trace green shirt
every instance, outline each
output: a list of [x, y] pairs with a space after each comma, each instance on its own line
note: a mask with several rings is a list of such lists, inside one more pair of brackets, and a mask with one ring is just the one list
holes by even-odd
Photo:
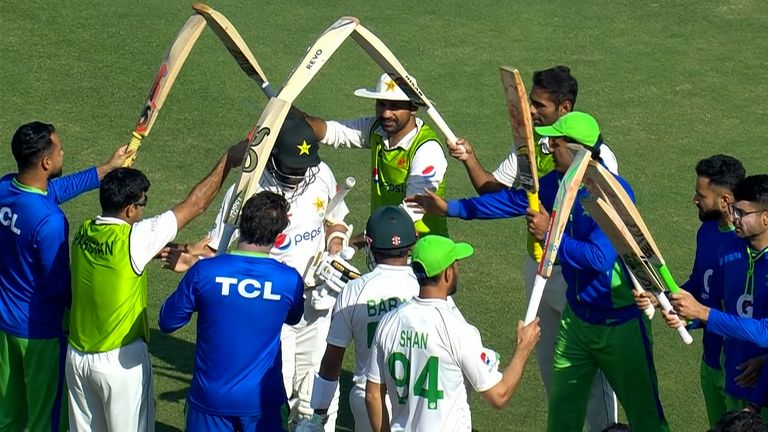
[[138, 339], [149, 340], [147, 308], [148, 301], [146, 272], [136, 273], [131, 263], [129, 242], [132, 226], [127, 224], [96, 224], [94, 220], [87, 220], [81, 226], [73, 241], [71, 251], [72, 285], [72, 301], [69, 342], [75, 349], [84, 352], [105, 352], [124, 346]]
[[[433, 140], [439, 143], [439, 138], [427, 124], [422, 125], [407, 150], [400, 147], [386, 148], [383, 137], [375, 132], [379, 125], [377, 120], [371, 129], [369, 142], [371, 150], [371, 164], [373, 168], [373, 178], [371, 184], [371, 211], [386, 205], [400, 205], [405, 197], [407, 183], [410, 172], [410, 165], [418, 149], [425, 143]], [[416, 230], [421, 234], [429, 233], [447, 236], [447, 221], [445, 217], [425, 215], [422, 220], [415, 223]], [[440, 183], [436, 194], [444, 197], [444, 178]]]

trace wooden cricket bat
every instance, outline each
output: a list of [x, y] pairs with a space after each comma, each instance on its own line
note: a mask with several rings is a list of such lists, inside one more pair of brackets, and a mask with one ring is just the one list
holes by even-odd
[[591, 157], [589, 149], [581, 148], [573, 158], [570, 167], [561, 180], [550, 216], [550, 223], [545, 240], [542, 257], [535, 278], [532, 292], [527, 309], [524, 321], [526, 325], [532, 322], [536, 317], [546, 283], [551, 274], [557, 255], [559, 246], [566, 226], [569, 220], [572, 208]]
[[[540, 210], [538, 195], [539, 186], [534, 144], [533, 127], [527, 93], [519, 72], [517, 69], [501, 66], [500, 71], [502, 84], [505, 92], [509, 117], [512, 130], [513, 140], [518, 167], [518, 174], [523, 188], [527, 193], [530, 208], [535, 211]], [[528, 246], [536, 261], [540, 263], [543, 253], [541, 245], [529, 233], [528, 240]]]
[[425, 107], [428, 115], [450, 144], [456, 144], [457, 138], [435, 107], [418, 86], [413, 78], [405, 69], [394, 54], [377, 36], [361, 25], [357, 25], [352, 37], [363, 49], [403, 91], [414, 104]]
[[[638, 245], [627, 226], [620, 217], [616, 210], [606, 201], [602, 198], [591, 195], [590, 197], [581, 201], [583, 206], [611, 241], [629, 271], [632, 281], [647, 291], [651, 291], [656, 295], [663, 310], [668, 313], [675, 313], [664, 292], [666, 287], [665, 283], [658, 278], [653, 265]], [[676, 329], [685, 344], [690, 344], [693, 339], [683, 325]]]
[[277, 96], [274, 88], [270, 85], [264, 72], [247, 45], [231, 22], [222, 14], [205, 4], [201, 3], [193, 3], [192, 8], [201, 16], [205, 19], [209, 26], [220, 40], [226, 47], [232, 56], [243, 71], [258, 84], [267, 97], [270, 98]]
[[291, 74], [279, 94], [275, 97], [271, 98], [256, 125], [247, 136], [249, 146], [235, 190], [226, 213], [222, 235], [217, 252], [222, 253], [227, 250], [231, 238], [239, 222], [240, 212], [245, 201], [254, 194], [280, 129], [294, 101], [327, 61], [358, 25], [359, 21], [356, 17], [342, 17], [324, 31], [308, 50], [304, 57]]
[[668, 290], [675, 294], [680, 290], [669, 270], [658, 247], [637, 208], [622, 186], [610, 172], [597, 161], [592, 161], [587, 169], [586, 176], [589, 183], [595, 185], [599, 190], [598, 194], [603, 194], [624, 223], [643, 254], [653, 266], [657, 274]]
[[[192, 48], [206, 25], [205, 21], [201, 16], [193, 15], [187, 21], [177, 35], [173, 43], [167, 52], [163, 61], [157, 73], [153, 84], [129, 143], [128, 150], [136, 150], [140, 147], [143, 138], [148, 135], [169, 92]], [[130, 167], [135, 162], [135, 154], [124, 162], [123, 166]]]

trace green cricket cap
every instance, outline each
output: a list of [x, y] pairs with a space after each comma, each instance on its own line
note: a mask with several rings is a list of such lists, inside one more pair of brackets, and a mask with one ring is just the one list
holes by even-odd
[[473, 247], [467, 243], [457, 243], [448, 238], [436, 235], [428, 235], [418, 240], [412, 252], [412, 262], [421, 264], [429, 278], [442, 272], [452, 265], [455, 261], [464, 259], [472, 255], [474, 251]]
[[318, 149], [319, 145], [314, 135], [313, 131], [302, 115], [289, 113], [286, 118], [276, 139], [272, 152], [272, 156], [278, 160], [282, 166], [293, 168], [309, 168], [319, 165], [320, 161]]
[[566, 137], [576, 142], [591, 148], [595, 146], [600, 140], [600, 131], [598, 123], [591, 115], [581, 112], [571, 112], [559, 118], [554, 124], [549, 126], [535, 127], [535, 131], [541, 136], [552, 137]]

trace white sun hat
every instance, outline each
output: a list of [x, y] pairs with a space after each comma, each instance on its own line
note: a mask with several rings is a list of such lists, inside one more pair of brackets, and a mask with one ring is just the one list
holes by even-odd
[[370, 89], [362, 88], [355, 91], [354, 95], [365, 98], [386, 100], [403, 101], [410, 101], [408, 97], [388, 74], [384, 73], [381, 76], [374, 89]]

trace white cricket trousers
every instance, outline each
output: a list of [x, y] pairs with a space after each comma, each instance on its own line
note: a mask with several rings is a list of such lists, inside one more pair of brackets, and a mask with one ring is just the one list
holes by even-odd
[[[310, 406], [310, 402], [315, 373], [319, 372], [320, 366], [327, 344], [326, 340], [329, 332], [331, 310], [321, 311], [314, 310], [307, 298], [305, 302], [305, 310], [304, 315], [300, 323], [294, 326], [283, 325], [281, 335], [282, 369], [284, 383], [289, 404], [291, 408], [290, 423], [290, 431], [302, 419], [311, 417], [314, 411]], [[324, 427], [325, 432], [334, 432], [337, 418], [339, 401], [339, 390], [338, 387], [328, 410], [328, 420]]]
[[70, 431], [119, 432], [154, 432], [154, 408], [151, 366], [147, 345], [143, 340], [138, 340], [120, 348], [105, 352], [95, 353], [83, 353], [68, 345], [65, 372], [68, 390]]
[[[567, 285], [563, 277], [560, 265], [555, 265], [546, 285], [538, 312], [540, 319], [541, 336], [536, 348], [537, 361], [546, 392], [549, 394], [553, 369], [554, 352], [560, 325], [561, 316], [566, 304], [566, 293]], [[608, 425], [617, 421], [617, 404], [616, 397], [602, 371], [598, 370], [591, 388], [585, 420], [585, 428], [587, 432], [600, 432]], [[526, 254], [524, 269], [524, 273], [526, 293], [526, 305], [530, 299], [532, 289], [538, 265], [530, 256]]]

